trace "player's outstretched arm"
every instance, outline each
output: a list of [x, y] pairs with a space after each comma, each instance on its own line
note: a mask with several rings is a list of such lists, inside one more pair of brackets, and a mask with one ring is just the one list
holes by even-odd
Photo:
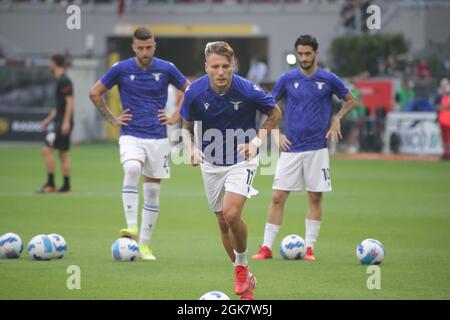
[[127, 123], [132, 119], [132, 115], [129, 113], [130, 109], [125, 109], [119, 117], [115, 117], [111, 112], [103, 96], [107, 89], [100, 81], [96, 81], [98, 82], [90, 89], [89, 94], [90, 99], [94, 104], [100, 112], [105, 119], [111, 124], [116, 127], [127, 126]]
[[331, 125], [326, 135], [326, 138], [338, 142], [342, 139], [342, 135], [340, 127], [341, 120], [344, 119], [347, 114], [351, 111], [354, 106], [356, 106], [357, 102], [353, 95], [349, 92], [344, 98], [344, 102], [342, 107], [339, 111], [333, 118]]

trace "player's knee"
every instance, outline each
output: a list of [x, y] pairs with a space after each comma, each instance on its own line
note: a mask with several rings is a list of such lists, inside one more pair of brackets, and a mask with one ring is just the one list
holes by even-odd
[[124, 175], [125, 173], [125, 179], [130, 180], [128, 179], [134, 180], [139, 179], [141, 171], [141, 165], [139, 161], [126, 161], [123, 165]]
[[235, 207], [229, 207], [231, 208], [224, 209], [223, 214], [224, 219], [227, 225], [228, 226], [239, 222], [241, 217], [241, 212]]
[[287, 198], [285, 194], [280, 192], [273, 192], [272, 199], [272, 204], [276, 206], [283, 206]]
[[309, 194], [309, 198], [310, 204], [316, 206], [320, 206], [321, 204], [322, 197], [322, 193], [312, 192], [310, 193]]
[[128, 177], [134, 178], [139, 177], [140, 173], [140, 167], [136, 166], [131, 166], [133, 167], [128, 167], [125, 171], [125, 175], [130, 176]]

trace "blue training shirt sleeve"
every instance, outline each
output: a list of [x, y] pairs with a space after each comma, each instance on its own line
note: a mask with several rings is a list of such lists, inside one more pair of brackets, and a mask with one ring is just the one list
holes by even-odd
[[285, 75], [282, 75], [277, 81], [272, 91], [272, 95], [276, 101], [282, 100], [285, 96]]
[[177, 89], [181, 90], [187, 81], [186, 77], [181, 73], [175, 65], [170, 62], [168, 63], [169, 79], [170, 79], [169, 82], [174, 85]]
[[332, 91], [338, 98], [343, 99], [349, 92], [348, 88], [344, 85], [343, 81], [336, 75], [333, 73], [331, 73], [330, 77], [330, 81], [332, 85]]
[[251, 94], [250, 97], [256, 104], [257, 109], [262, 112], [266, 113], [274, 108], [275, 108], [275, 101], [273, 97], [257, 85], [253, 83], [253, 88], [250, 89]]
[[121, 67], [119, 62], [115, 64], [103, 75], [103, 76], [100, 80], [103, 85], [107, 88], [110, 89], [119, 82], [121, 71]]
[[191, 122], [197, 120], [196, 118], [193, 100], [192, 91], [188, 88], [185, 93], [183, 102], [180, 111], [181, 116], [186, 120]]

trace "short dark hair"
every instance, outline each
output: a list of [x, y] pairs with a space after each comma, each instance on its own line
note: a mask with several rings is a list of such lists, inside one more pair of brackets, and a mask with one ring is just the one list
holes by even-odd
[[133, 38], [139, 40], [144, 40], [153, 39], [154, 37], [152, 32], [147, 28], [143, 27], [138, 27], [133, 34]]
[[64, 68], [66, 64], [65, 57], [63, 54], [58, 53], [51, 56], [51, 61], [56, 64], [59, 68], [60, 67]]
[[315, 52], [318, 48], [318, 42], [316, 38], [308, 34], [305, 35], [301, 35], [300, 38], [299, 36], [295, 42], [294, 48], [297, 49], [297, 46], [300, 45], [307, 46], [311, 46]]

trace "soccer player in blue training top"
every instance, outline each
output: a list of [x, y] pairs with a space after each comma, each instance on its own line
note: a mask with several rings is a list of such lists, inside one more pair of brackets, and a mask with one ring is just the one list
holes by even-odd
[[[273, 184], [272, 202], [269, 208], [268, 219], [265, 228], [263, 244], [258, 253], [251, 259], [268, 259], [272, 257], [271, 249], [282, 222], [284, 205], [291, 191], [299, 192], [306, 188], [308, 192], [308, 210], [305, 221], [306, 231], [305, 239], [306, 245], [306, 253], [304, 259], [314, 261], [315, 257], [313, 252], [314, 244], [318, 237], [322, 215], [321, 205], [323, 192], [331, 191], [331, 182], [329, 166], [329, 156], [327, 146], [327, 139], [339, 141], [342, 137], [340, 129], [340, 122], [351, 110], [356, 103], [354, 97], [344, 85], [341, 79], [334, 74], [317, 67], [316, 60], [319, 54], [317, 40], [309, 35], [302, 35], [296, 41], [294, 46], [299, 61], [300, 69], [293, 70], [282, 75], [276, 83], [272, 93], [276, 101], [285, 99], [285, 113], [284, 117], [285, 133], [280, 135], [279, 146], [282, 151], [278, 162]], [[333, 94], [344, 100], [343, 106], [337, 114], [332, 118], [332, 98]]]
[[[122, 196], [124, 210], [128, 227], [119, 231], [121, 236], [132, 238], [139, 241], [140, 258], [144, 260], [152, 260], [156, 259], [147, 244], [151, 238], [159, 212], [160, 180], [170, 178], [169, 161], [168, 157], [170, 150], [166, 130], [166, 125], [173, 125], [180, 120], [179, 109], [170, 118], [164, 111], [168, 93], [168, 85], [172, 84], [180, 90], [184, 91], [189, 84], [188, 80], [172, 63], [154, 57], [156, 43], [152, 32], [145, 28], [137, 28], [133, 35], [132, 47], [136, 56], [119, 62], [113, 65], [99, 81], [90, 89], [90, 98], [107, 121], [113, 125], [120, 128], [120, 159], [124, 172]], [[117, 117], [112, 114], [102, 95], [116, 84], [118, 85], [123, 109], [123, 113]], [[138, 184], [142, 172], [144, 176], [143, 192], [144, 202], [140, 235], [138, 227], [138, 209], [139, 203]]]
[[[247, 227], [242, 218], [242, 212], [246, 199], [255, 194], [252, 184], [259, 160], [258, 150], [266, 136], [277, 124], [282, 115], [272, 96], [268, 95], [257, 85], [234, 74], [234, 51], [227, 43], [219, 41], [206, 44], [205, 52], [205, 70], [207, 74], [193, 82], [186, 92], [184, 101], [181, 108], [181, 115], [183, 119], [183, 139], [185, 150], [189, 152], [192, 166], [200, 164], [207, 199], [210, 208], [215, 213], [220, 228], [222, 243], [235, 268], [234, 292], [243, 300], [254, 300], [253, 292], [256, 282], [255, 277], [249, 273], [247, 257]], [[258, 132], [255, 120], [257, 109], [268, 116]], [[198, 124], [199, 141], [198, 145], [194, 140], [194, 121]]]

